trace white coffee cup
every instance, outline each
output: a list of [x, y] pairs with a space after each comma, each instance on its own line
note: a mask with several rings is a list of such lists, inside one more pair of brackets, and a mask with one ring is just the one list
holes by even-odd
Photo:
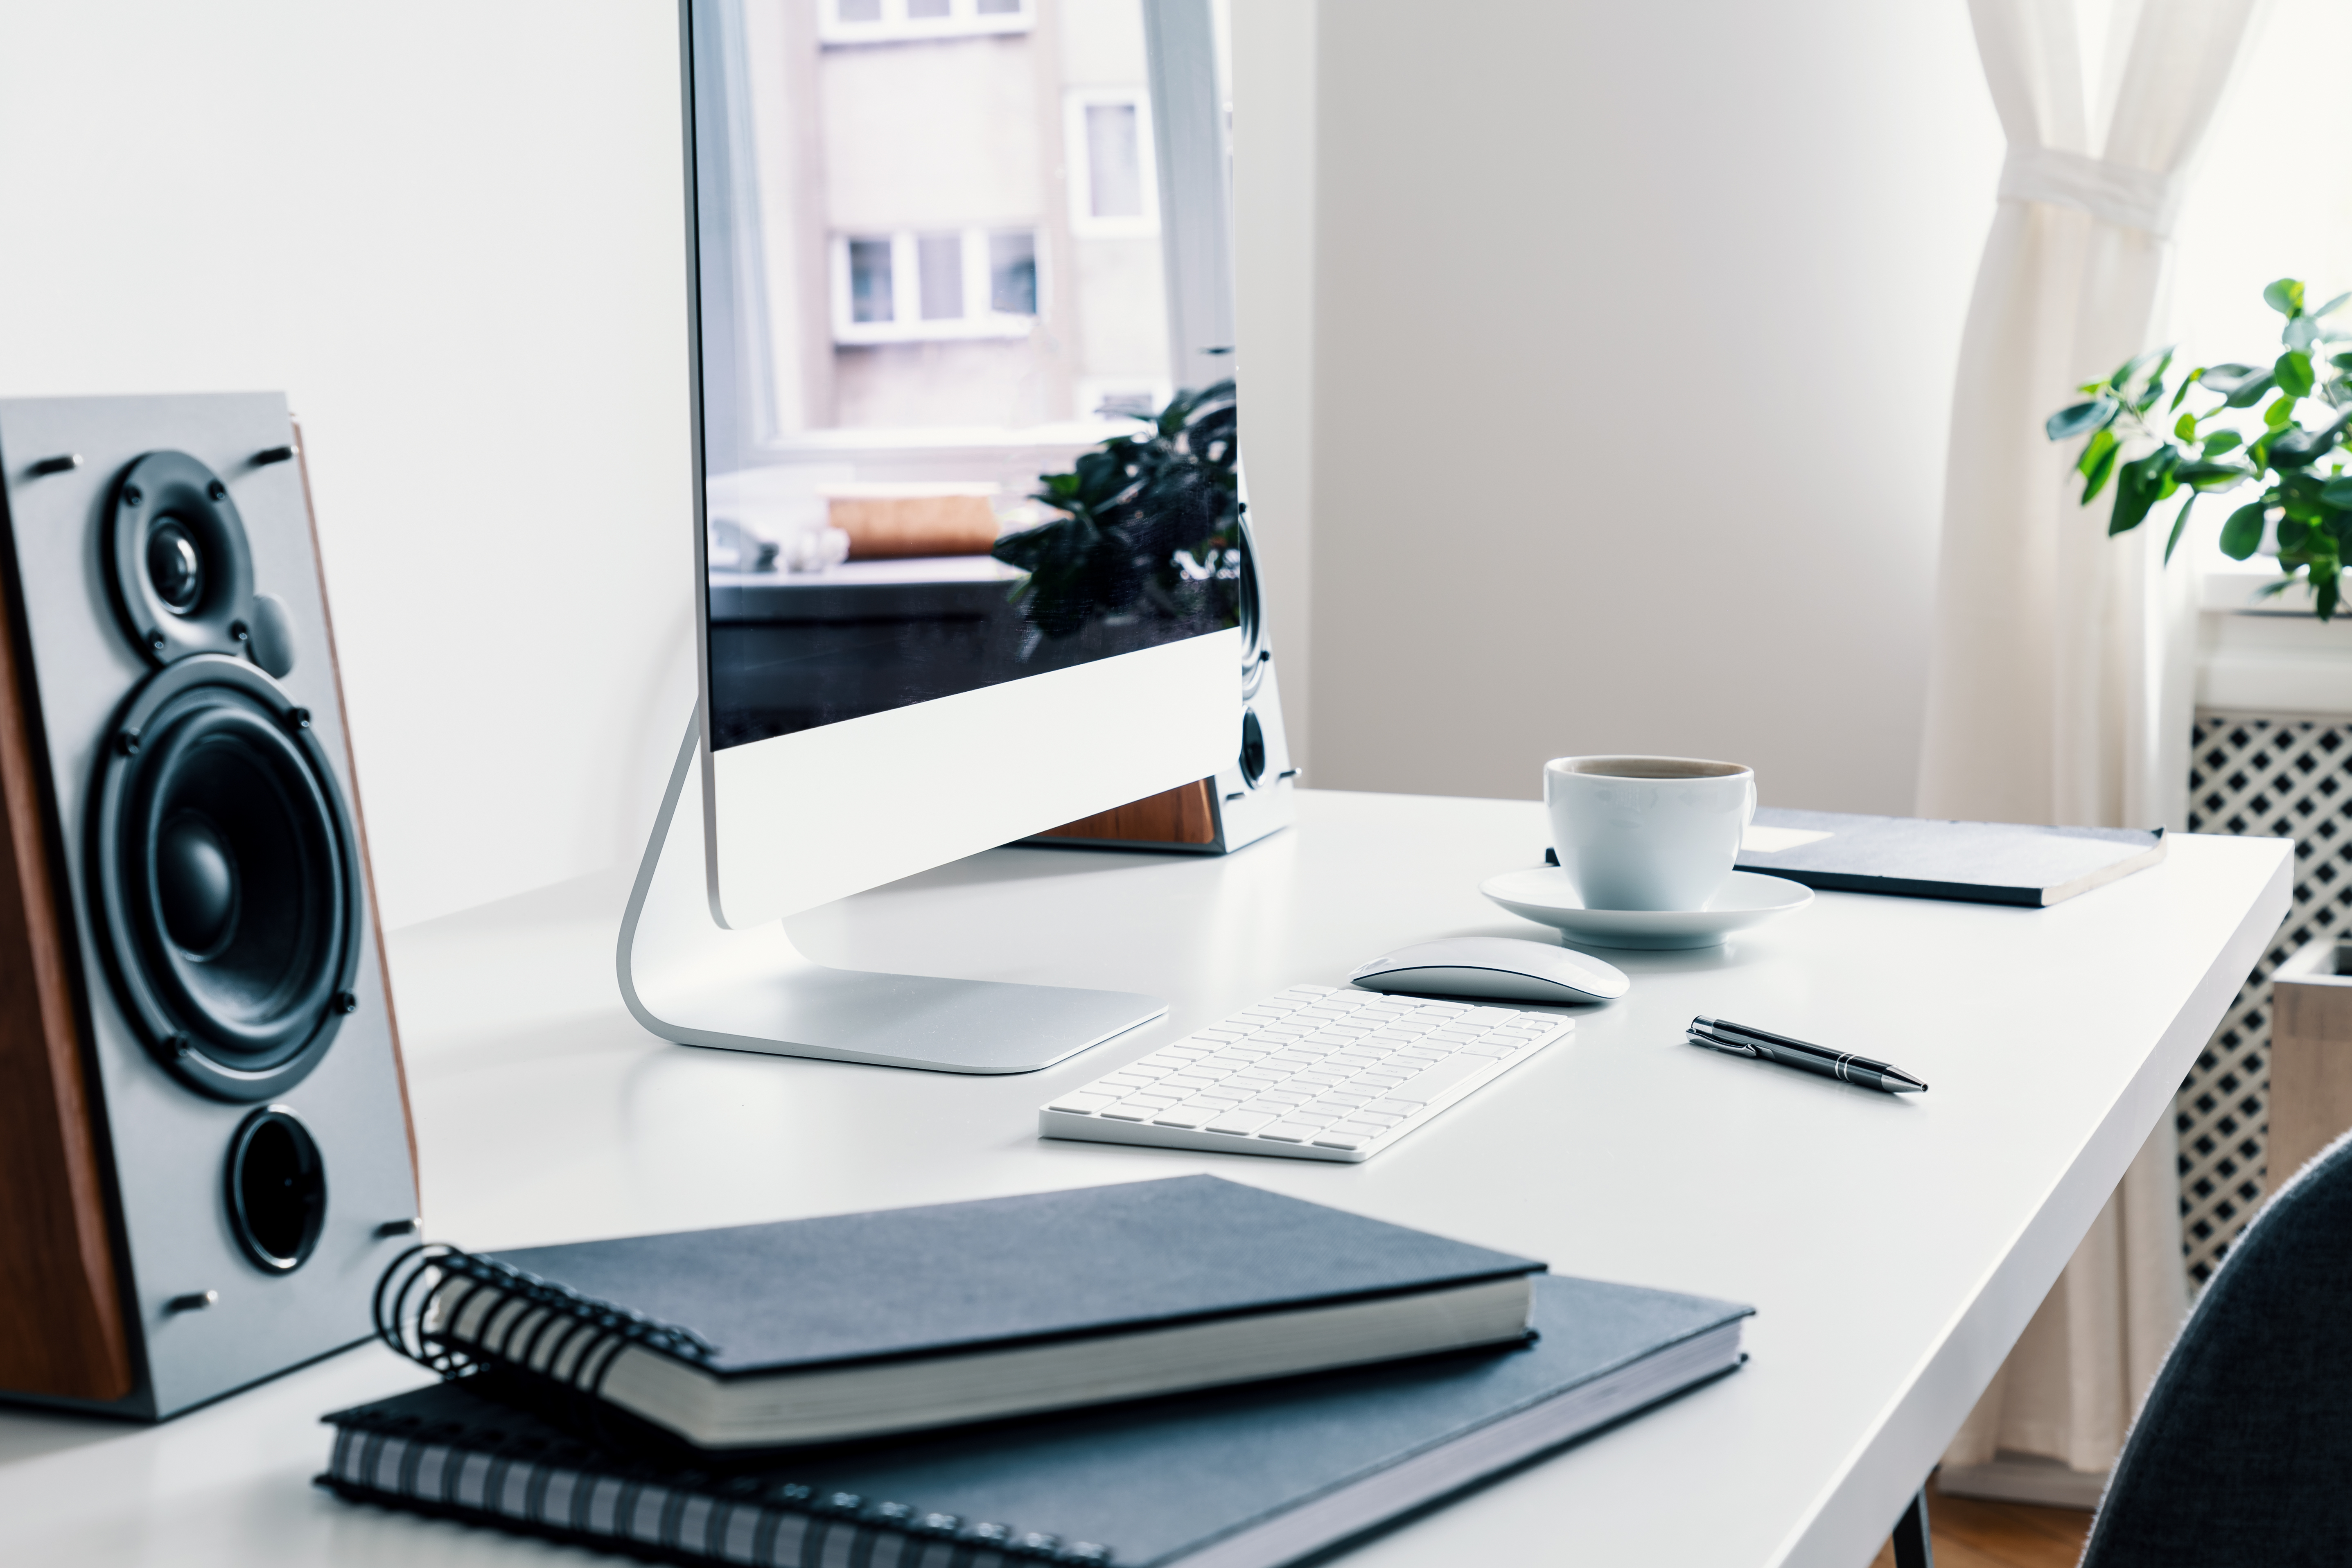
[[1740, 764], [1685, 758], [1622, 755], [1558, 758], [1544, 765], [1544, 793], [1560, 866], [1587, 909], [1679, 910], [1703, 909], [1729, 876], [1757, 802], [1754, 773]]

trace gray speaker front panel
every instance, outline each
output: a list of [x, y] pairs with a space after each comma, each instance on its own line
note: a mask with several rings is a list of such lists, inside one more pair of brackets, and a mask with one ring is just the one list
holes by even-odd
[[[366, 1337], [373, 1282], [410, 1237], [376, 1237], [379, 1226], [415, 1215], [415, 1193], [371, 903], [363, 917], [358, 1003], [314, 1072], [276, 1099], [306, 1122], [322, 1150], [329, 1197], [324, 1232], [313, 1255], [291, 1274], [272, 1274], [247, 1259], [230, 1231], [224, 1162], [236, 1130], [257, 1108], [202, 1096], [157, 1063], [119, 1009], [93, 934], [85, 837], [94, 765], [125, 696], [155, 668], [130, 643], [105, 586], [100, 531], [117, 475], [145, 451], [174, 447], [209, 465], [229, 488], [253, 548], [256, 587], [285, 603], [298, 640], [298, 662], [279, 684], [310, 712], [348, 804], [355, 801], [300, 474], [295, 462], [255, 465], [254, 454], [294, 439], [282, 396], [259, 395], [0, 401], [0, 456], [70, 890], [78, 952], [146, 1376], [132, 1413], [166, 1415]], [[166, 1312], [169, 1300], [212, 1290], [220, 1298], [208, 1310]], [[78, 452], [83, 466], [60, 475], [32, 475], [33, 463]]]

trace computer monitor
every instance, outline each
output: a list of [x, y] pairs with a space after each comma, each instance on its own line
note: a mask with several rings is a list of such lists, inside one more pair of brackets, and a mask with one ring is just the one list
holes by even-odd
[[[780, 918], [1213, 774], [1231, 752], [1248, 647], [1246, 541], [1235, 500], [1231, 393], [1201, 388], [1199, 369], [1225, 374], [1232, 345], [1223, 109], [1211, 0], [1058, 0], [1046, 30], [1032, 0], [680, 0], [688, 153], [700, 700], [622, 931], [621, 984], [632, 1009], [656, 1034], [686, 1043], [946, 1070], [1004, 1073], [1040, 1068], [1165, 1013], [1165, 1003], [1132, 994], [851, 972], [810, 963], [792, 950]], [[1122, 44], [1143, 83], [1061, 79], [1050, 68], [1086, 50], [1086, 73], [1117, 75]], [[1129, 342], [1143, 296], [1163, 325], [1158, 357]], [[1203, 208], [1182, 247], [1172, 242], [1171, 194]], [[1050, 472], [1055, 507], [1022, 499], [1023, 480]], [[1131, 265], [1156, 255], [1160, 279], [1139, 292]], [[1120, 417], [1173, 405], [1156, 426]], [[1179, 374], [1205, 396], [1171, 399]]]

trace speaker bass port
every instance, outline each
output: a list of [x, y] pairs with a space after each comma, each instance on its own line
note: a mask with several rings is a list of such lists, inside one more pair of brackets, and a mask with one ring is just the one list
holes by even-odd
[[232, 1229], [249, 1259], [272, 1273], [289, 1273], [310, 1258], [322, 1234], [327, 1206], [327, 1186], [323, 1161], [317, 1143], [299, 1118], [285, 1105], [272, 1105], [247, 1117], [233, 1142], [226, 1170], [226, 1197]]
[[227, 1100], [264, 1100], [283, 1092], [314, 1068], [355, 1003], [363, 907], [354, 832], [327, 756], [302, 710], [268, 677], [238, 658], [199, 654], [151, 675], [125, 704], [96, 777], [90, 853], [103, 951], [125, 1012], [163, 1065], [195, 1088]]

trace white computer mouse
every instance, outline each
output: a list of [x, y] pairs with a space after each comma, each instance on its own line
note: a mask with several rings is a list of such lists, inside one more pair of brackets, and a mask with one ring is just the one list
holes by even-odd
[[1379, 992], [1494, 998], [1559, 1005], [1601, 1002], [1621, 997], [1630, 989], [1631, 978], [1610, 963], [1562, 947], [1539, 942], [1501, 938], [1463, 937], [1423, 942], [1386, 953], [1360, 966], [1348, 977], [1356, 986]]

